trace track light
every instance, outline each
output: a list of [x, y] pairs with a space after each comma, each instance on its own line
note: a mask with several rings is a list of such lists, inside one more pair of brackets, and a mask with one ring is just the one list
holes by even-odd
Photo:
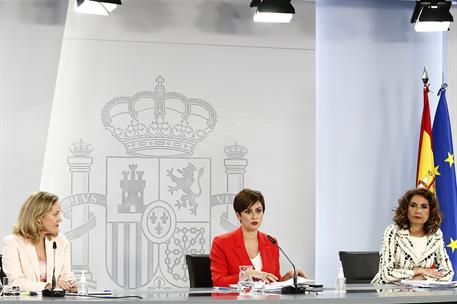
[[120, 0], [75, 0], [74, 4], [74, 8], [76, 12], [81, 13], [91, 14], [102, 15], [108, 16], [117, 6], [122, 4]]
[[421, 0], [417, 1], [411, 18], [411, 23], [415, 23], [415, 30], [418, 32], [424, 32], [445, 31], [449, 30], [450, 22], [453, 22], [453, 17], [450, 11], [451, 6], [452, 2], [451, 1], [429, 0], [425, 1]]
[[253, 17], [254, 22], [266, 22], [285, 23], [289, 23], [295, 13], [295, 10], [291, 3], [290, 4], [291, 0], [252, 0], [250, 7], [258, 7]]

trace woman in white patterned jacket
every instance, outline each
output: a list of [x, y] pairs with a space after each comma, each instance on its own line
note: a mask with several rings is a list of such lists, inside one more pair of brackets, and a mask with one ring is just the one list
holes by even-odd
[[439, 209], [439, 204], [434, 193], [424, 188], [408, 190], [399, 200], [399, 205], [395, 212], [394, 223], [386, 228], [380, 254], [379, 270], [371, 283], [378, 284], [390, 283], [404, 279], [421, 280], [427, 279], [432, 280], [448, 281], [452, 279], [454, 274], [453, 268], [445, 248], [442, 231], [439, 227], [442, 219]]

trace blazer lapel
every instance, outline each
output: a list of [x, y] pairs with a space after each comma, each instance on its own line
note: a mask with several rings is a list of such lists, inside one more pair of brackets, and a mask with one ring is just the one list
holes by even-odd
[[407, 229], [402, 229], [398, 230], [398, 243], [401, 250], [402, 250], [413, 259], [413, 264], [417, 265], [419, 261], [419, 257], [416, 256], [413, 249], [412, 244], [409, 238], [409, 233]]
[[427, 236], [427, 240], [426, 247], [419, 260], [420, 262], [428, 256], [431, 252], [435, 252], [437, 247], [440, 243], [439, 244], [440, 236], [439, 237], [438, 233], [434, 233], [433, 235]]
[[252, 263], [247, 252], [244, 242], [243, 235], [241, 228], [240, 226], [235, 232], [233, 236], [235, 241], [235, 246], [234, 250], [240, 262], [240, 265], [251, 265], [252, 267]]
[[32, 266], [35, 273], [36, 278], [39, 282], [40, 276], [40, 271], [37, 253], [36, 254], [36, 250], [33, 244], [28, 241], [24, 240], [20, 240], [24, 242], [25, 252], [26, 250], [27, 256], [28, 256]]

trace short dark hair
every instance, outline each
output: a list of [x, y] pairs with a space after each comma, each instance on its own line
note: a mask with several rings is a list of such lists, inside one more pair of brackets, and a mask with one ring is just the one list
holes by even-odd
[[246, 189], [241, 190], [235, 197], [233, 203], [233, 207], [236, 213], [240, 214], [240, 213], [249, 208], [257, 202], [260, 202], [264, 212], [265, 210], [265, 203], [264, 198], [261, 192], [246, 188]]
[[439, 203], [437, 198], [435, 194], [431, 191], [425, 188], [418, 188], [409, 190], [398, 200], [399, 206], [395, 210], [395, 214], [393, 219], [396, 224], [400, 227], [404, 229], [410, 229], [410, 223], [407, 215], [408, 211], [408, 207], [411, 200], [414, 195], [419, 195], [425, 198], [429, 203], [430, 207], [430, 211], [429, 218], [424, 225], [424, 230], [427, 235], [433, 233], [437, 231], [441, 223], [442, 219], [441, 213], [439, 209]]

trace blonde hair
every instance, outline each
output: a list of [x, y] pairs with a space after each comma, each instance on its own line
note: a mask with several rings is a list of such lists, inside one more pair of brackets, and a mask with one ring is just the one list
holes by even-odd
[[13, 234], [19, 235], [29, 240], [34, 244], [38, 243], [40, 235], [45, 229], [40, 220], [49, 212], [50, 212], [54, 204], [58, 201], [58, 197], [51, 193], [43, 191], [39, 191], [31, 194], [21, 208], [17, 223], [13, 227]]

